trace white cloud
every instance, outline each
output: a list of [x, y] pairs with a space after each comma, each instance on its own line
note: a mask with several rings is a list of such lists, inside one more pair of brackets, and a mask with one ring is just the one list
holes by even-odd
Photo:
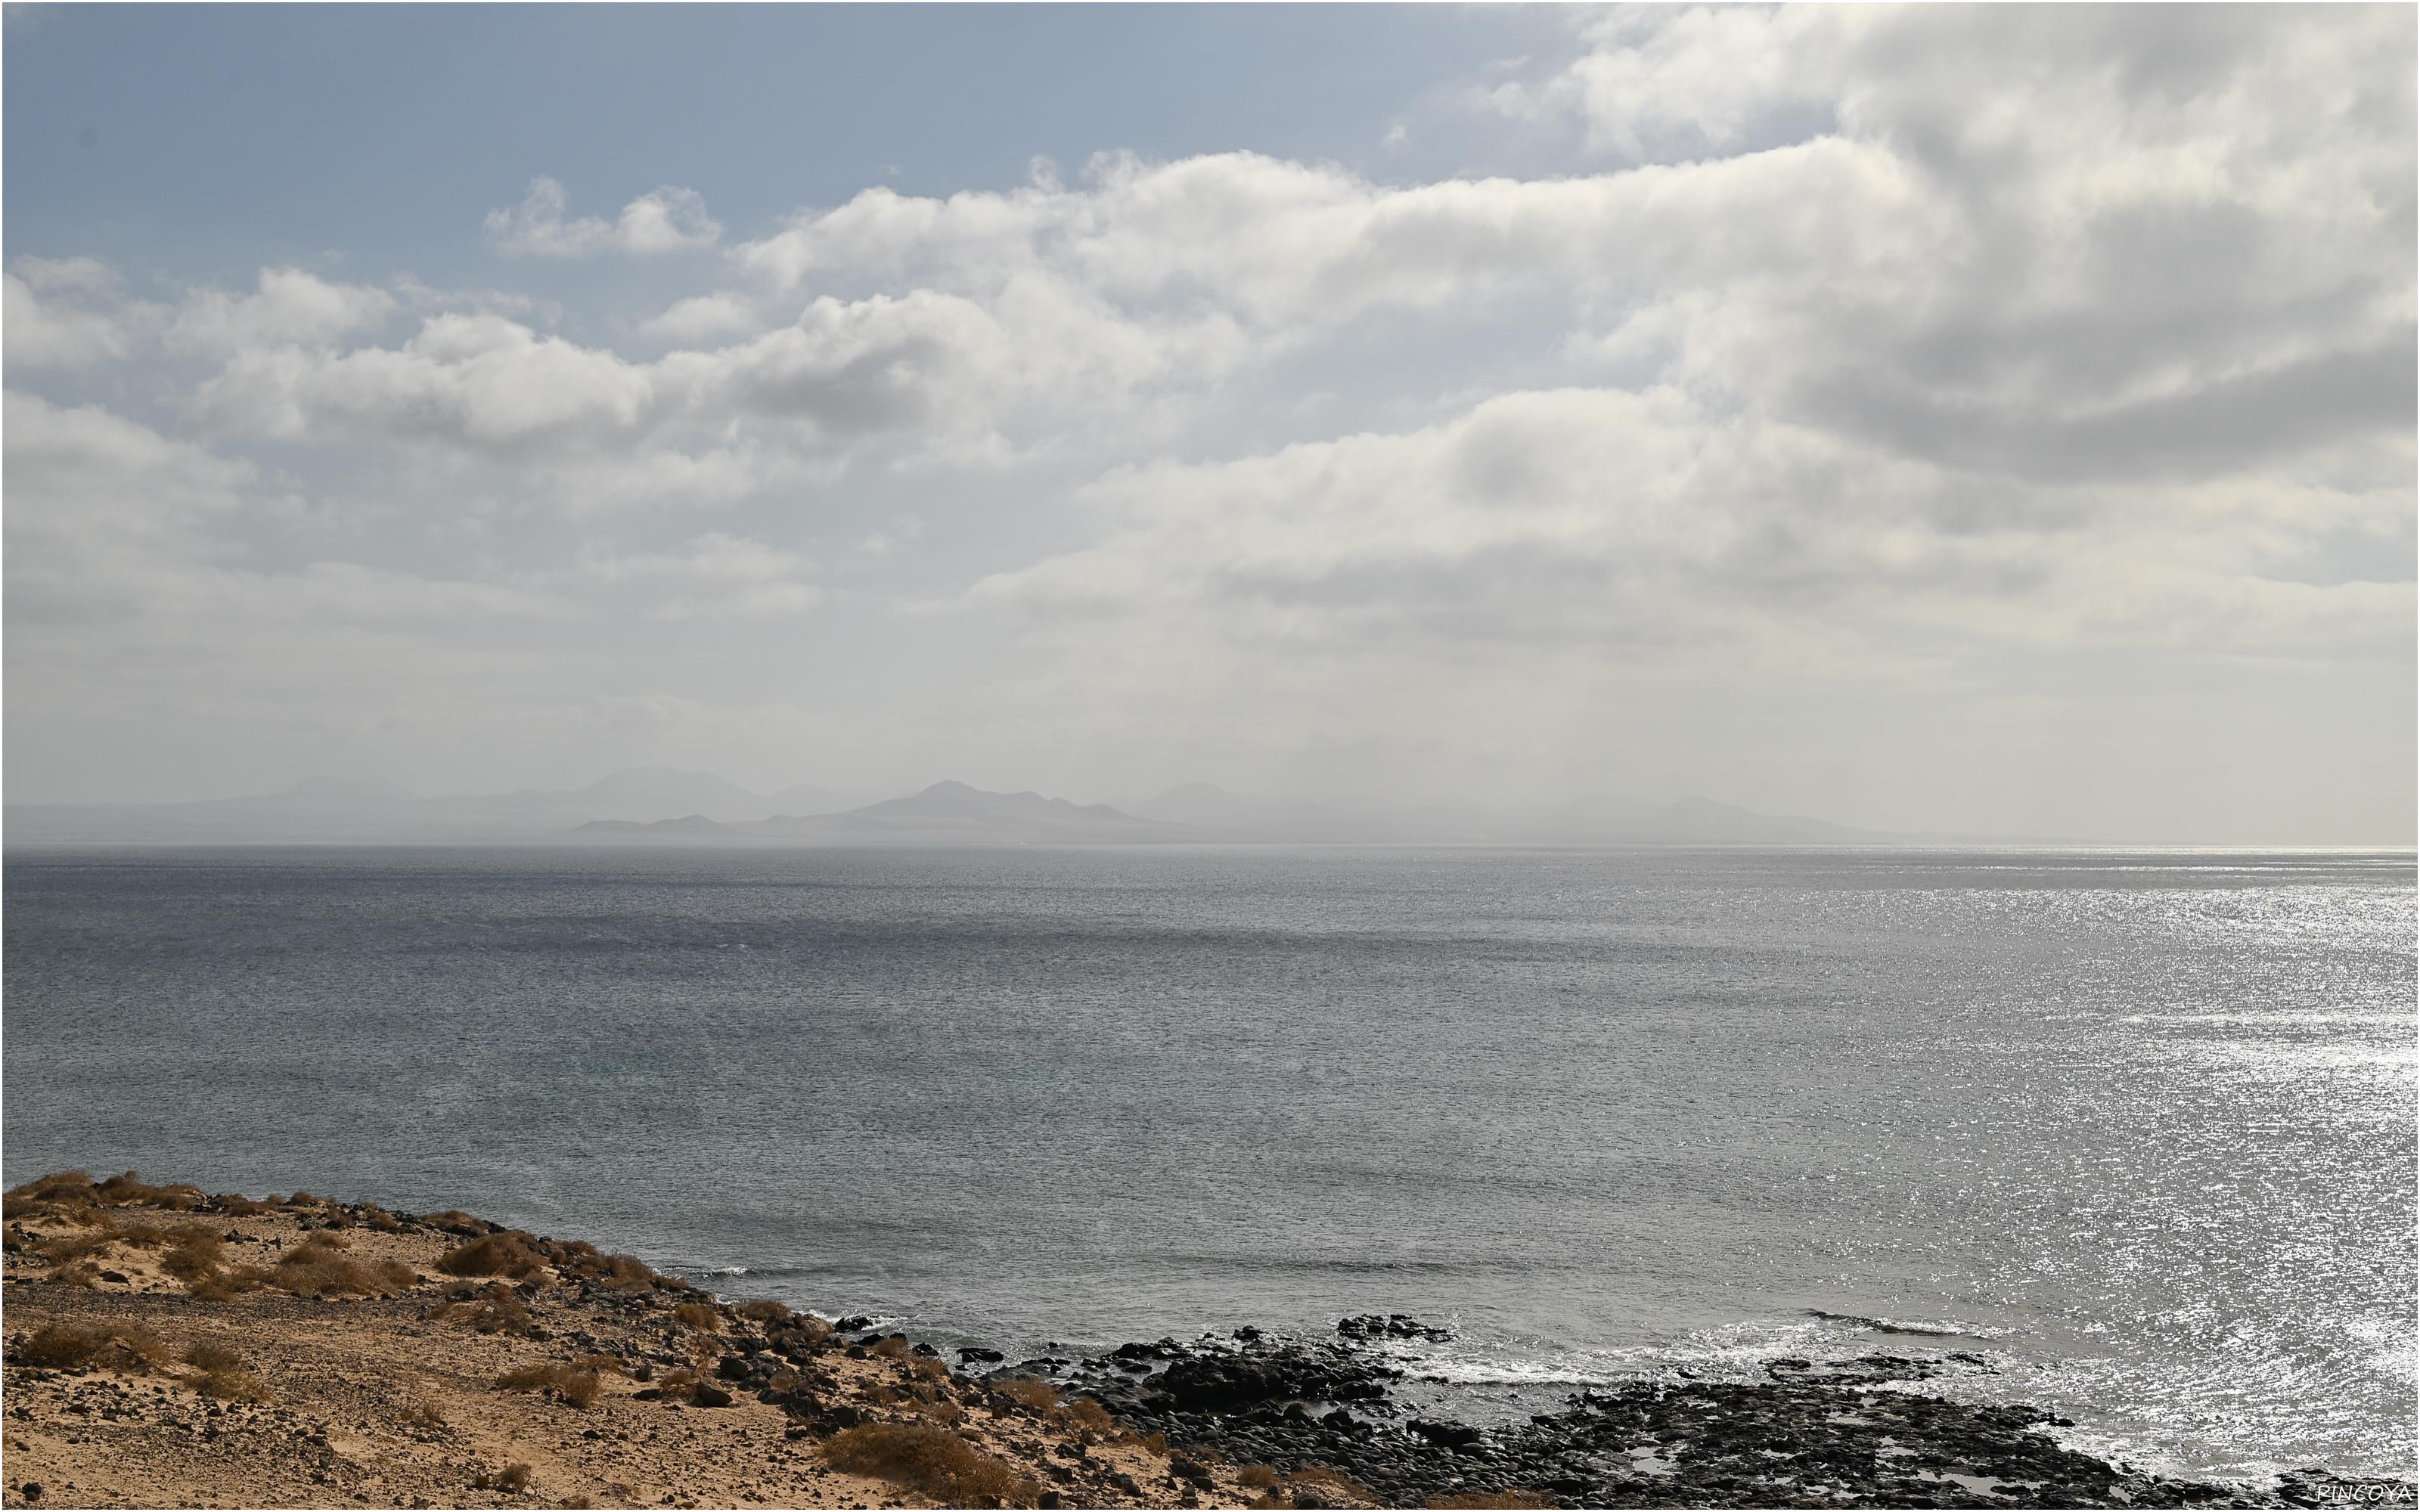
[[733, 337], [753, 333], [762, 324], [750, 301], [733, 293], [719, 292], [682, 299], [641, 326], [642, 333], [684, 347], [707, 347]]
[[582, 258], [612, 253], [644, 255], [710, 247], [720, 239], [722, 227], [707, 214], [703, 197], [692, 190], [669, 186], [644, 194], [627, 204], [614, 222], [597, 217], [566, 218], [567, 192], [561, 182], [543, 177], [534, 179], [523, 201], [517, 207], [493, 210], [486, 218], [486, 230], [503, 250], [515, 255], [564, 258]]
[[255, 294], [237, 298], [219, 290], [198, 289], [188, 297], [165, 334], [173, 347], [219, 354], [237, 354], [266, 347], [327, 346], [355, 332], [382, 324], [397, 307], [395, 296], [373, 286], [330, 283], [295, 268], [262, 269]]
[[10, 370], [86, 368], [124, 359], [157, 325], [163, 313], [156, 306], [126, 299], [116, 270], [95, 258], [48, 259], [29, 256], [17, 259], [13, 270], [0, 279], [0, 343], [5, 343], [5, 363]]

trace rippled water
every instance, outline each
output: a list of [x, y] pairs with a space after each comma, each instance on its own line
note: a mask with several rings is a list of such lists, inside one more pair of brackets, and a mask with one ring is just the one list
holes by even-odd
[[2226, 1473], [2289, 1463], [2410, 1473], [2414, 1416], [2414, 890], [2411, 856], [1548, 852], [1169, 849], [742, 854], [380, 851], [9, 854], [6, 877], [6, 1178], [70, 1165], [472, 1211], [638, 1252], [737, 1292], [901, 1319], [939, 1338], [1084, 1346], [1250, 1322], [1323, 1332], [1345, 1312], [1401, 1311], [1453, 1320], [1459, 1339], [1422, 1357], [1473, 1412], [1519, 1410], [1572, 1382], [1681, 1363], [1715, 1374], [1784, 1353], [1979, 1351], [1952, 1389], [2064, 1408], [2086, 1442], [2146, 1462]]

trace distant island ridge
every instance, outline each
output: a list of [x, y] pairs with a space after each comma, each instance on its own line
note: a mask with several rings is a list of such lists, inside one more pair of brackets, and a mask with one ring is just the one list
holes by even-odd
[[997, 793], [945, 779], [913, 794], [852, 807], [832, 791], [802, 783], [760, 795], [705, 772], [649, 765], [620, 770], [582, 788], [425, 797], [384, 779], [314, 779], [274, 794], [168, 803], [7, 804], [0, 837], [12, 844], [196, 844], [365, 843], [718, 845], [1159, 843], [1756, 845], [1852, 846], [1947, 844], [1948, 837], [1876, 832], [1802, 816], [1767, 814], [1694, 795], [1658, 804], [1620, 798], [1529, 809], [1396, 805], [1247, 795], [1197, 780], [1148, 797], [1086, 805], [1032, 792]]

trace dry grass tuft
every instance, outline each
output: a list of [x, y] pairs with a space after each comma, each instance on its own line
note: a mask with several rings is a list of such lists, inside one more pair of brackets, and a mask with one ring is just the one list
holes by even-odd
[[403, 1426], [431, 1431], [442, 1429], [448, 1426], [448, 1421], [439, 1401], [432, 1396], [423, 1395], [411, 1397], [401, 1404], [396, 1411], [396, 1421]]
[[204, 1203], [208, 1196], [199, 1188], [187, 1183], [156, 1186], [144, 1182], [136, 1172], [128, 1171], [99, 1183], [92, 1194], [101, 1204], [117, 1206], [146, 1206], [180, 1211], [188, 1211]]
[[1031, 1377], [1018, 1376], [997, 1379], [989, 1383], [993, 1389], [1023, 1407], [1035, 1412], [1047, 1413], [1054, 1412], [1062, 1405], [1058, 1393], [1048, 1382]]
[[195, 1298], [206, 1301], [224, 1301], [242, 1293], [259, 1289], [271, 1284], [273, 1274], [262, 1267], [245, 1266], [187, 1281], [188, 1291]]
[[673, 1319], [683, 1325], [702, 1332], [718, 1333], [721, 1329], [722, 1319], [719, 1310], [709, 1304], [696, 1302], [684, 1302], [675, 1305], [670, 1311]]
[[206, 1370], [188, 1381], [200, 1394], [218, 1399], [255, 1403], [266, 1403], [273, 1399], [267, 1387], [249, 1372], [240, 1369]]
[[1454, 1493], [1432, 1497], [1423, 1504], [1427, 1508], [1445, 1509], [1519, 1508], [1544, 1508], [1555, 1505], [1553, 1499], [1537, 1492], [1520, 1489], [1503, 1491]]
[[491, 1283], [483, 1288], [462, 1287], [450, 1293], [451, 1301], [434, 1309], [430, 1316], [437, 1320], [457, 1323], [483, 1334], [504, 1334], [526, 1336], [535, 1325], [533, 1318], [512, 1288], [501, 1283]]
[[183, 1362], [206, 1371], [231, 1370], [240, 1368], [243, 1363], [240, 1354], [231, 1347], [220, 1341], [205, 1339], [194, 1343], [184, 1351]]
[[1090, 1396], [1085, 1396], [1069, 1403], [1065, 1410], [1065, 1418], [1078, 1428], [1096, 1434], [1107, 1435], [1117, 1431], [1116, 1420], [1098, 1400]]
[[380, 1298], [409, 1289], [416, 1279], [410, 1268], [393, 1260], [365, 1263], [344, 1253], [344, 1242], [338, 1236], [315, 1231], [300, 1245], [284, 1255], [268, 1273], [269, 1284], [296, 1294], [325, 1296], [350, 1295]]
[[499, 1378], [496, 1385], [506, 1390], [550, 1392], [575, 1408], [585, 1409], [595, 1402], [602, 1389], [597, 1370], [558, 1364], [548, 1364], [520, 1367]]
[[545, 1264], [529, 1235], [518, 1230], [504, 1230], [472, 1241], [448, 1252], [437, 1261], [439, 1269], [450, 1274], [464, 1276], [502, 1276], [519, 1280], [535, 1273]]
[[249, 1216], [276, 1211], [276, 1204], [256, 1200], [238, 1194], [217, 1194], [209, 1198], [209, 1206], [215, 1211], [233, 1216]]
[[734, 1309], [739, 1317], [754, 1321], [778, 1324], [789, 1322], [795, 1316], [787, 1305], [776, 1300], [761, 1299], [743, 1302]]
[[120, 1241], [120, 1235], [113, 1226], [85, 1233], [59, 1235], [39, 1241], [34, 1246], [35, 1252], [49, 1260], [54, 1267], [63, 1268], [100, 1255]]
[[13, 1363], [61, 1369], [94, 1366], [138, 1371], [169, 1359], [169, 1351], [156, 1335], [137, 1325], [124, 1324], [108, 1327], [50, 1324], [37, 1331], [10, 1353]]
[[1242, 1467], [1236, 1477], [1240, 1485], [1252, 1489], [1266, 1489], [1278, 1485], [1279, 1475], [1274, 1467], [1266, 1464], [1256, 1463]]
[[501, 1490], [518, 1494], [527, 1489], [531, 1482], [533, 1472], [529, 1464], [516, 1461], [494, 1473], [483, 1473], [473, 1477], [473, 1489], [487, 1490]]
[[19, 1363], [51, 1368], [70, 1368], [84, 1365], [106, 1344], [106, 1335], [99, 1332], [62, 1324], [52, 1324], [39, 1329], [13, 1350], [13, 1359]]
[[1041, 1489], [1035, 1481], [948, 1430], [924, 1424], [882, 1423], [847, 1429], [824, 1443], [825, 1460], [843, 1472], [873, 1475], [909, 1487], [949, 1506], [1033, 1506]]

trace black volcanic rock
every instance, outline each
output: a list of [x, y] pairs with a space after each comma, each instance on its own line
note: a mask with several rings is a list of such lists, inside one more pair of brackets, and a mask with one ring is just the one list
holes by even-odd
[[1381, 1315], [1368, 1313], [1341, 1319], [1336, 1330], [1339, 1335], [1351, 1340], [1363, 1341], [1389, 1338], [1407, 1339], [1414, 1338], [1438, 1342], [1450, 1340], [1452, 1336], [1450, 1331], [1442, 1327], [1423, 1324], [1408, 1315], [1402, 1314]]

